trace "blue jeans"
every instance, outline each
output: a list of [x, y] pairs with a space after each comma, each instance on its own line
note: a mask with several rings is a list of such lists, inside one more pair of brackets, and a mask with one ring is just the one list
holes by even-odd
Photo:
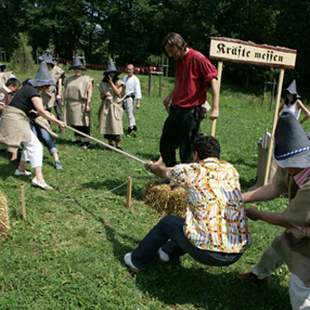
[[43, 145], [47, 147], [51, 155], [52, 155], [57, 152], [57, 150], [53, 137], [43, 128], [35, 123], [31, 123], [31, 129], [36, 136], [37, 136], [39, 140]]
[[237, 261], [241, 257], [242, 253], [232, 254], [228, 253], [214, 252], [200, 249], [191, 244], [184, 234], [183, 229], [185, 220], [179, 216], [169, 215], [161, 219], [150, 231], [139, 244], [137, 248], [132, 253], [132, 261], [135, 266], [140, 269], [144, 269], [147, 268], [157, 255], [159, 248], [169, 255], [170, 260], [177, 260], [182, 255], [187, 253], [195, 260], [203, 264], [214, 266], [227, 266]]

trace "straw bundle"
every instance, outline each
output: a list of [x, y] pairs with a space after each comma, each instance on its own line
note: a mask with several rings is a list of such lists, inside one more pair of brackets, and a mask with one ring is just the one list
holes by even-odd
[[156, 181], [154, 181], [147, 184], [144, 194], [144, 199], [146, 204], [147, 204], [158, 212], [162, 215], [171, 214], [175, 214], [184, 217], [185, 215], [187, 203], [187, 194], [184, 188], [180, 187], [173, 187], [169, 184]]
[[8, 235], [10, 228], [9, 218], [8, 211], [7, 202], [6, 198], [4, 194], [0, 192], [0, 237], [5, 237]]

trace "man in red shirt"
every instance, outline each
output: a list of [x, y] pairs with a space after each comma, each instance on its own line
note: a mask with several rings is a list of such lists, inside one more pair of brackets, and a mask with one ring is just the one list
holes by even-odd
[[202, 106], [206, 100], [206, 92], [210, 87], [212, 96], [212, 110], [210, 116], [211, 119], [217, 119], [219, 114], [219, 95], [217, 79], [217, 70], [205, 56], [199, 52], [189, 47], [183, 38], [178, 33], [169, 33], [164, 39], [162, 43], [163, 52], [169, 57], [176, 61], [176, 76], [174, 89], [170, 95], [164, 99], [164, 104], [169, 114], [165, 122], [160, 142], [160, 151], [163, 162], [169, 167], [176, 165], [176, 150], [179, 148], [181, 163], [190, 163], [193, 149], [193, 143], [195, 138], [199, 132], [200, 123], [202, 118]]

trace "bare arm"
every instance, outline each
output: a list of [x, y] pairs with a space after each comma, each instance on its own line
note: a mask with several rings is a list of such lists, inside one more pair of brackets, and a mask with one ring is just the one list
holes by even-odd
[[65, 123], [59, 120], [52, 114], [46, 110], [45, 111], [42, 101], [43, 100], [39, 97], [33, 97], [31, 100], [35, 108], [38, 113], [38, 115], [43, 117], [52, 122], [57, 124], [58, 125], [62, 128], [66, 127], [65, 126]]
[[93, 91], [93, 83], [91, 83], [93, 82], [89, 83], [87, 91], [87, 99], [85, 109], [86, 112], [89, 112], [91, 108], [91, 102]]
[[162, 178], [168, 178], [169, 172], [172, 169], [163, 165], [157, 164], [155, 164], [151, 162], [145, 164], [145, 168], [150, 171], [154, 174]]
[[246, 215], [251, 219], [256, 221], [257, 220], [261, 220], [270, 224], [279, 226], [287, 228], [291, 228], [293, 227], [287, 220], [285, 216], [279, 213], [275, 213], [262, 211], [259, 210], [255, 207], [250, 208], [246, 209]]
[[171, 105], [172, 97], [172, 93], [174, 92], [171, 92], [163, 101], [164, 106], [167, 111], [169, 110], [169, 106]]
[[301, 124], [302, 123], [307, 120], [310, 116], [310, 112], [306, 106], [305, 106], [301, 100], [297, 100], [298, 107], [301, 109], [304, 114], [304, 118], [301, 120]]
[[114, 93], [117, 95], [115, 96], [121, 97], [124, 91], [123, 89], [123, 85], [115, 85], [111, 77], [109, 75], [109, 79], [108, 82], [112, 88]]
[[212, 109], [210, 115], [210, 117], [213, 121], [213, 119], [217, 119], [219, 115], [219, 87], [217, 79], [212, 79], [210, 83], [211, 85], [212, 103]]
[[251, 191], [242, 194], [243, 200], [245, 202], [263, 201], [270, 200], [279, 196], [280, 196], [281, 193], [273, 183], [269, 183], [265, 185]]

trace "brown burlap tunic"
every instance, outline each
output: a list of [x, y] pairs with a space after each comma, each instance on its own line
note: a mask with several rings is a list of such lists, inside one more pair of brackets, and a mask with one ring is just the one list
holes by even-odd
[[[278, 237], [273, 241], [272, 246], [287, 264], [290, 271], [299, 277], [303, 281], [306, 286], [310, 287], [310, 237], [305, 235], [296, 228], [290, 228], [292, 229], [287, 229]], [[289, 177], [287, 172], [283, 169], [279, 169], [273, 181], [281, 192], [288, 193], [290, 202], [287, 208], [283, 213], [289, 223], [294, 226], [309, 227], [310, 223], [310, 178], [303, 184], [302, 188], [299, 189], [292, 177]]]
[[29, 120], [26, 114], [21, 110], [17, 108], [10, 106], [6, 106], [3, 112], [2, 116], [0, 120], [0, 144], [4, 144], [8, 149], [15, 149], [21, 147], [21, 142], [27, 142], [31, 140], [31, 130]]
[[65, 112], [67, 124], [71, 126], [90, 126], [90, 112], [85, 112], [85, 108], [87, 101], [87, 92], [90, 85], [93, 81], [91, 77], [84, 75], [78, 77], [74, 75], [66, 79], [64, 87]]
[[[50, 89], [46, 92], [42, 93], [42, 101], [45, 108], [50, 109], [53, 107], [54, 107], [56, 99], [56, 86], [52, 85], [48, 88]], [[49, 72], [55, 84], [56, 84], [59, 79], [64, 74], [64, 70], [63, 70], [59, 67], [56, 64]]]
[[[123, 135], [123, 112], [122, 103], [117, 103], [118, 96], [114, 93], [112, 87], [107, 83], [102, 81], [99, 86], [100, 93], [103, 94], [108, 92], [113, 96], [109, 97], [105, 97], [102, 101], [99, 111], [99, 125], [100, 133], [104, 135]], [[116, 83], [117, 86], [124, 85], [123, 81], [119, 80]]]

